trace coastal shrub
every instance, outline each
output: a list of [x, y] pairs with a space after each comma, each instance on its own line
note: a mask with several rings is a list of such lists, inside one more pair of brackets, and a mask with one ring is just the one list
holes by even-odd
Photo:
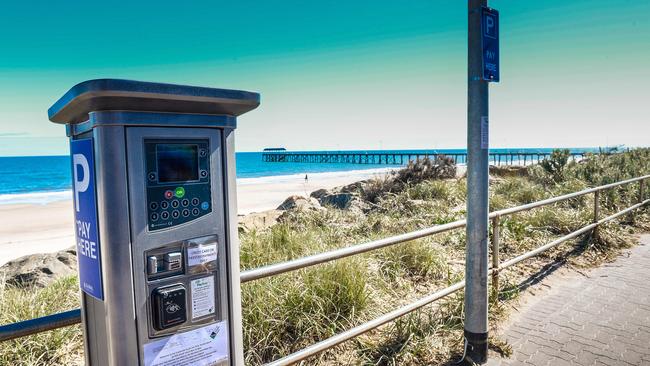
[[409, 187], [407, 191], [408, 195], [411, 199], [426, 200], [449, 200], [452, 194], [450, 185], [443, 181], [426, 181]]
[[[38, 365], [83, 365], [83, 341], [80, 327], [75, 325], [12, 340], [0, 343], [0, 365], [13, 365], [17, 366]], [[0, 283], [0, 324], [7, 324], [52, 314], [77, 308], [79, 304], [78, 282], [76, 276], [60, 278], [45, 288], [20, 288]]]
[[529, 232], [527, 223], [520, 219], [515, 216], [506, 216], [501, 219], [501, 241], [505, 243], [512, 242], [522, 242], [528, 234]]
[[[459, 341], [462, 337], [463, 327], [463, 305], [464, 299], [463, 292], [461, 291], [437, 301], [432, 307], [421, 309], [398, 319], [390, 325], [386, 331], [387, 336], [382, 338], [379, 342], [364, 342], [363, 347], [360, 352], [360, 357], [366, 362], [362, 364], [383, 365], [430, 365], [453, 364], [450, 359], [458, 360], [461, 356], [454, 353], [459, 347]], [[461, 278], [455, 278], [451, 282], [458, 282]]]
[[[450, 348], [455, 346], [455, 338], [462, 329], [462, 323], [459, 327], [456, 322], [462, 315], [462, 308], [454, 306], [450, 309], [445, 303], [442, 307], [435, 310], [425, 309], [419, 309], [396, 320], [388, 325], [385, 331], [387, 335], [378, 341], [372, 341], [366, 338], [362, 340], [359, 355], [365, 365], [434, 365], [443, 364], [446, 360], [440, 356], [440, 352], [450, 352]], [[454, 305], [460, 302], [452, 295]], [[435, 349], [439, 352], [431, 352]]]
[[595, 186], [607, 184], [622, 180], [644, 175], [650, 174], [650, 148], [644, 148], [640, 149], [635, 149], [624, 153], [595, 155], [590, 155], [578, 164], [573, 165], [568, 169], [567, 174], [581, 180], [586, 182], [589, 186]]
[[361, 189], [361, 197], [368, 202], [377, 203], [382, 196], [389, 192], [396, 190], [397, 183], [390, 175], [386, 175], [368, 180]]
[[[551, 197], [555, 197], [585, 190], [590, 187], [583, 181], [575, 178], [567, 178], [566, 180], [556, 185], [551, 191]], [[563, 202], [562, 204], [572, 208], [584, 208], [587, 204], [592, 205], [589, 207], [593, 207], [593, 195], [582, 195]]]
[[570, 155], [570, 151], [567, 149], [554, 149], [549, 158], [544, 159], [540, 164], [540, 165], [546, 172], [551, 178], [555, 182], [561, 182], [564, 178], [564, 171], [567, 164], [569, 160]]
[[240, 256], [240, 260], [242, 268], [246, 269], [281, 261], [289, 260], [315, 252], [320, 244], [314, 230], [294, 230], [289, 223], [284, 222], [275, 225], [265, 231], [254, 231], [246, 235], [241, 235]]
[[610, 222], [600, 226], [599, 231], [597, 236], [591, 238], [593, 247], [602, 253], [611, 254], [611, 249], [622, 249], [631, 247], [634, 242], [632, 235], [635, 233], [624, 227], [619, 224]]
[[302, 307], [301, 314], [318, 312], [325, 318], [334, 324], [344, 323], [350, 320], [355, 314], [364, 309], [367, 303], [366, 285], [368, 275], [366, 271], [366, 266], [360, 263], [358, 259], [348, 259], [325, 265], [315, 270], [308, 271], [303, 278], [305, 289], [298, 302]]
[[510, 204], [505, 196], [501, 195], [493, 194], [491, 192], [489, 200], [489, 211], [492, 212], [504, 209], [510, 207]]
[[262, 364], [278, 355], [286, 353], [287, 346], [285, 342], [293, 342], [291, 335], [286, 332], [286, 313], [284, 313], [283, 298], [290, 291], [296, 291], [286, 276], [277, 276], [243, 284], [241, 290], [243, 330], [246, 364]]
[[643, 175], [650, 174], [650, 148], [640, 148], [624, 152], [609, 154], [586, 154], [585, 158], [574, 164], [568, 164], [568, 151], [555, 150], [551, 157], [538, 165], [529, 168], [531, 175], [538, 181], [548, 184], [561, 182], [566, 178], [573, 178], [584, 182], [589, 186], [599, 186]]
[[560, 235], [565, 235], [582, 227], [590, 223], [591, 216], [586, 217], [579, 211], [548, 206], [544, 206], [521, 214], [526, 222], [529, 226], [529, 232], [544, 230], [550, 233]]
[[335, 262], [299, 272], [298, 278], [291, 278], [289, 275], [256, 281], [242, 286], [243, 321], [247, 364], [257, 364], [264, 363], [297, 350], [324, 338], [331, 336], [349, 326], [368, 303], [367, 283], [369, 278], [365, 266], [356, 259], [352, 258]]
[[394, 245], [377, 252], [377, 256], [379, 259], [381, 273], [390, 279], [394, 279], [405, 275], [412, 276], [427, 277], [435, 279], [442, 279], [447, 275], [448, 267], [444, 255], [429, 242], [422, 240], [415, 240], [410, 242]]
[[428, 158], [413, 160], [409, 161], [405, 167], [385, 177], [372, 179], [365, 183], [361, 189], [361, 197], [365, 200], [377, 204], [381, 197], [387, 194], [396, 194], [401, 192], [418, 183], [432, 180], [447, 179], [456, 177], [456, 165], [453, 159], [445, 156], [438, 156], [434, 159]]
[[516, 205], [526, 204], [538, 201], [544, 199], [546, 195], [545, 196], [546, 189], [540, 185], [530, 182], [527, 178], [514, 177], [510, 178], [507, 178], [493, 186], [494, 196], [500, 196], [505, 197]]
[[428, 180], [456, 178], [456, 165], [453, 159], [446, 156], [439, 155], [434, 159], [428, 158], [413, 160], [408, 163], [406, 167], [397, 171], [394, 178], [403, 184], [416, 184]]
[[465, 181], [429, 180], [417, 184], [411, 185], [409, 187], [406, 191], [407, 196], [411, 199], [416, 200], [434, 200], [441, 201], [449, 205], [458, 205], [464, 202], [466, 192]]

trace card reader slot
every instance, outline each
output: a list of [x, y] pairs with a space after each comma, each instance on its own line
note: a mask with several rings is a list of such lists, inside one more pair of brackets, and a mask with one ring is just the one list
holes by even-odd
[[149, 281], [168, 277], [184, 273], [184, 256], [181, 245], [177, 243], [177, 245], [160, 248], [150, 251], [146, 255], [146, 274]]

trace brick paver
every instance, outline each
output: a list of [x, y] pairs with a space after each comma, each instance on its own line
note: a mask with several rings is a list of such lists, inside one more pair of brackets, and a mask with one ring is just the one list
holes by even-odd
[[571, 276], [555, 282], [548, 291], [525, 304], [520, 311], [500, 333], [513, 348], [513, 355], [508, 359], [491, 359], [487, 365], [650, 365], [650, 235], [643, 235], [641, 239], [641, 244], [628, 251], [615, 261], [590, 271], [584, 276]]

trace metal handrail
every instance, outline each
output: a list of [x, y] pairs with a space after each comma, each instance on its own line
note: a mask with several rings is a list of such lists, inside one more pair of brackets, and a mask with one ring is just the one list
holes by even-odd
[[650, 203], [650, 199], [649, 199], [625, 209], [582, 228], [555, 240], [547, 244], [502, 263], [498, 267], [499, 270], [505, 269], [514, 265], [524, 260], [531, 258], [568, 240], [572, 239], [593, 229], [602, 224], [617, 218], [643, 206]]
[[[466, 226], [466, 219], [435, 226], [370, 242], [258, 268], [241, 272], [240, 279], [243, 283], [271, 276], [358, 254]], [[650, 175], [643, 176], [576, 192], [532, 203], [490, 213], [489, 217], [497, 224], [500, 217], [563, 201], [591, 193], [598, 195], [600, 191], [635, 182], [640, 182], [640, 202], [621, 211], [600, 220], [596, 219], [591, 224], [542, 246], [491, 268], [488, 273], [498, 277], [499, 271], [532, 257], [591, 230], [595, 230], [598, 226], [650, 203], [650, 199], [642, 201], [643, 195], [644, 180], [650, 179]], [[275, 361], [269, 365], [288, 365], [305, 359], [393, 320], [464, 288], [465, 284], [464, 280], [400, 308]], [[0, 326], [0, 342], [79, 323], [81, 319], [80, 308], [65, 312], [6, 325]], [[498, 250], [494, 255], [494, 262], [498, 264]], [[595, 216], [598, 212], [598, 201], [596, 200]], [[493, 245], [498, 249], [498, 240]]]
[[650, 179], [650, 175], [645, 175], [643, 176], [629, 179], [605, 185], [587, 189], [572, 193], [531, 203], [493, 212], [489, 214], [489, 218], [493, 218], [496, 216], [504, 216], [551, 204], [563, 201], [588, 194], [597, 192], [635, 182]]
[[[435, 226], [366, 243], [333, 250], [297, 259], [265, 266], [245, 271], [241, 273], [241, 282], [243, 283], [300, 269], [330, 261], [378, 249], [427, 236], [466, 226], [466, 220], [459, 220], [449, 223]], [[524, 205], [514, 207], [493, 212], [489, 214], [489, 218], [493, 218], [497, 216], [504, 216], [563, 201], [580, 196], [650, 178], [650, 174], [644, 176], [580, 191]]]
[[343, 342], [360, 335], [418, 309], [433, 302], [449, 295], [465, 287], [465, 281], [463, 280], [450, 286], [393, 311], [348, 330], [326, 339], [285, 357], [270, 363], [266, 365], [271, 366], [289, 365], [303, 360], [311, 356], [333, 347]]
[[462, 227], [466, 226], [466, 219], [427, 228], [374, 241], [321, 253], [301, 258], [244, 271], [240, 275], [241, 282], [243, 283], [292, 271], [304, 268], [318, 264], [386, 247], [392, 245], [424, 237]]
[[[267, 364], [267, 366], [281, 366], [290, 365], [304, 360], [323, 351], [331, 348], [343, 342], [365, 333], [399, 317], [407, 314], [441, 298], [451, 294], [465, 287], [465, 281], [463, 280], [450, 286], [393, 311], [312, 345], [282, 358]], [[644, 201], [598, 221], [553, 241], [543, 246], [512, 259], [499, 265], [498, 269], [492, 268], [487, 271], [489, 275], [504, 269], [522, 261], [528, 259], [591, 230], [600, 225], [612, 220], [644, 205], [650, 203], [650, 199]]]
[[76, 324], [81, 322], [81, 312], [79, 308], [72, 310], [19, 322], [6, 325], [0, 326], [0, 342], [26, 336], [55, 329]]

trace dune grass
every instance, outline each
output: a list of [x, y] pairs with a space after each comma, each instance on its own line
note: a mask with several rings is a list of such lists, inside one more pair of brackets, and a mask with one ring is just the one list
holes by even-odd
[[[274, 360], [397, 308], [461, 280], [464, 274], [465, 231], [463, 228], [294, 272], [242, 284], [242, 299], [246, 364], [257, 365]], [[441, 173], [425, 167], [411, 167], [412, 171], [369, 182], [356, 193], [373, 204], [367, 213], [333, 208], [316, 211], [287, 211], [280, 223], [261, 231], [249, 231], [240, 235], [242, 269], [249, 269], [465, 218], [466, 182], [464, 178], [448, 178], [449, 166]], [[441, 364], [459, 357], [462, 350], [463, 291], [432, 304], [308, 360], [309, 365], [408, 365]], [[650, 173], [650, 148], [610, 156], [592, 156], [580, 163], [562, 162], [530, 167], [527, 175], [514, 177], [493, 176], [490, 189], [490, 210], [515, 206], [595, 186]], [[501, 273], [501, 292], [491, 299], [490, 324], [494, 326], [507, 315], [506, 303], [517, 297], [526, 281], [543, 273], [547, 264], [558, 261], [576, 266], [592, 266], [614, 257], [619, 250], [634, 243], [633, 233], [641, 229], [650, 230], [650, 216], [647, 208], [601, 227], [598, 239], [588, 234]], [[500, 255], [503, 260], [516, 256], [590, 223], [593, 215], [593, 194], [502, 218]], [[0, 344], [0, 364], [32, 365], [45, 360], [47, 364], [70, 364], [82, 352], [78, 326]], [[74, 279], [64, 279], [46, 290], [28, 291], [5, 286], [0, 300], [0, 323], [6, 323], [76, 307], [78, 300]], [[638, 201], [638, 184], [632, 184], [601, 194], [601, 208], [603, 217]], [[498, 338], [490, 338], [491, 349], [508, 356], [509, 345]]]
[[[0, 365], [28, 366], [35, 365], [83, 365], [83, 351], [82, 338], [80, 326], [76, 325], [0, 343]], [[0, 283], [0, 324], [12, 323], [73, 309], [79, 307], [79, 301], [78, 282], [75, 276], [60, 279], [43, 289], [24, 289]]]
[[[276, 278], [243, 285], [246, 363], [258, 364], [270, 361], [387, 312], [462, 279], [464, 272], [465, 231], [460, 229], [354, 257], [357, 276], [363, 281], [364, 306], [354, 302], [354, 312], [337, 312], [336, 320], [323, 332], [323, 316], [313, 314], [320, 312], [330, 295], [319, 301], [312, 298], [300, 312], [290, 314], [303, 320], [287, 319], [286, 304], [268, 306], [280, 310], [277, 317], [260, 315], [256, 308], [247, 304], [249, 298], [257, 304], [297, 291], [312, 297], [317, 293], [304, 290], [305, 276], [326, 278], [327, 266], [317, 266], [292, 274], [284, 274]], [[465, 179], [423, 179], [400, 185], [390, 177], [371, 182], [359, 193], [375, 203], [373, 210], [364, 215], [333, 209], [322, 212], [296, 212], [268, 231], [242, 235], [242, 252], [256, 251], [253, 262], [242, 261], [243, 267], [249, 268], [312, 254], [464, 218], [466, 186]], [[462, 291], [443, 300], [311, 359], [310, 364], [335, 365], [355, 364], [382, 365], [440, 364], [457, 357], [462, 349]], [[547, 172], [542, 166], [532, 167], [529, 176], [494, 178], [490, 190], [491, 210], [520, 205], [649, 173], [650, 150], [636, 150], [629, 153], [609, 156], [593, 156], [583, 163], [562, 162], [549, 165], [555, 168]], [[548, 264], [561, 258], [576, 266], [591, 266], [614, 257], [618, 250], [634, 243], [633, 232], [650, 222], [646, 209], [635, 213], [635, 221], [624, 219], [602, 226], [598, 240], [588, 235], [560, 246], [504, 273], [499, 300], [507, 301], [517, 297], [521, 283]], [[593, 217], [593, 194], [553, 205], [502, 218], [501, 257], [507, 259], [535, 248], [590, 223]], [[603, 217], [637, 201], [638, 184], [601, 194], [601, 208]], [[492, 327], [507, 315], [505, 306], [492, 305], [490, 319]], [[282, 246], [268, 249], [279, 231], [292, 238]], [[498, 339], [491, 339], [491, 348], [506, 355], [510, 352], [507, 344]], [[358, 292], [359, 286], [346, 288], [346, 281], [340, 281], [337, 290]], [[269, 329], [267, 324], [284, 324], [281, 328]], [[281, 285], [271, 288], [267, 285], [281, 280]], [[242, 258], [252, 258], [249, 252]]]

